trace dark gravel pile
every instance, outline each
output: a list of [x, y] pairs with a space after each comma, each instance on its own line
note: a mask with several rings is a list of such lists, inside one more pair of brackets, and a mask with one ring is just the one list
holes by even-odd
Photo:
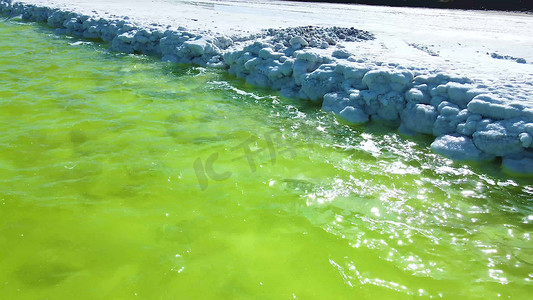
[[[490, 56], [495, 59], [500, 59], [516, 61], [518, 63], [525, 64], [528, 62], [523, 58], [518, 58], [511, 56], [505, 55], [501, 55], [497, 53], [490, 53]], [[487, 54], [489, 54], [488, 52]]]
[[341, 41], [352, 42], [352, 41], [371, 40], [375, 38], [373, 34], [369, 32], [353, 28], [341, 27], [327, 27], [305, 26], [293, 27], [281, 29], [268, 29], [264, 30], [265, 34], [272, 37], [271, 40], [274, 43], [282, 43], [286, 46], [290, 45], [289, 42], [291, 38], [298, 36], [302, 37], [308, 42], [310, 46], [315, 47], [319, 46], [324, 42], [330, 45], [334, 45]]
[[280, 43], [288, 47], [290, 46], [290, 40], [295, 37], [300, 37], [304, 39], [310, 47], [326, 47], [330, 45], [335, 45], [339, 42], [343, 41], [348, 42], [370, 40], [375, 39], [374, 35], [370, 32], [353, 28], [341, 27], [329, 27], [307, 26], [302, 26], [300, 27], [292, 27], [280, 29], [264, 29], [261, 33], [243, 37], [232, 36], [233, 42], [240, 42], [250, 40], [264, 39], [273, 44]]

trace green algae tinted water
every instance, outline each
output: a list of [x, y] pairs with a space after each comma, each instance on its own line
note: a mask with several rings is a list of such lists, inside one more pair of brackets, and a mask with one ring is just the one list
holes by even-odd
[[494, 164], [476, 166], [453, 163], [429, 152], [427, 140], [410, 141], [376, 124], [356, 129], [337, 123], [331, 115], [245, 85], [222, 71], [161, 63], [152, 58], [111, 54], [102, 45], [52, 35], [49, 30], [35, 25], [0, 21], [0, 251], [0, 299], [190, 299], [195, 298], [334, 299], [409, 299], [416, 298], [483, 299], [503, 298], [528, 299], [533, 289], [533, 186], [529, 180], [504, 176]]

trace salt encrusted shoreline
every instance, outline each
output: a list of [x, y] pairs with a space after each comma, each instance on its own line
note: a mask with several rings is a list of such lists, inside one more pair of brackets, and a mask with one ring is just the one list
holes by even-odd
[[259, 34], [248, 36], [228, 36], [193, 33], [181, 28], [171, 30], [157, 25], [140, 27], [126, 19], [84, 15], [70, 11], [27, 4], [22, 1], [0, 0], [0, 14], [11, 17], [19, 16], [28, 21], [44, 22], [56, 29], [56, 34], [66, 34], [109, 42], [113, 51], [160, 56], [164, 61], [187, 63], [216, 68], [227, 68], [230, 73], [246, 80], [250, 84], [280, 91], [283, 95], [311, 101], [322, 105], [322, 109], [333, 112], [340, 118], [352, 124], [361, 124], [373, 120], [381, 120], [407, 134], [429, 134], [437, 137], [431, 146], [433, 151], [456, 160], [484, 161], [502, 157], [502, 166], [510, 172], [525, 175], [533, 175], [533, 108], [514, 103], [510, 104], [496, 95], [487, 93], [468, 78], [451, 76], [422, 69], [407, 68], [394, 64], [383, 65], [369, 62], [362, 58], [356, 58], [343, 48], [335, 48], [329, 56], [317, 50], [330, 47], [342, 40], [363, 41], [374, 38], [370, 33], [350, 28], [330, 28], [300, 27], [281, 30], [266, 30]]

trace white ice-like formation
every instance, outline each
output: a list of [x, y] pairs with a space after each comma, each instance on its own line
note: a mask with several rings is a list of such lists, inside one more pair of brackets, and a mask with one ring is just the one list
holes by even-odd
[[230, 37], [201, 35], [186, 31], [183, 27], [173, 31], [161, 27], [141, 28], [126, 19], [114, 19], [83, 15], [54, 8], [40, 7], [9, 0], [0, 0], [0, 14], [8, 16], [21, 16], [25, 20], [44, 22], [55, 28], [57, 34], [67, 34], [90, 39], [98, 39], [109, 42], [113, 51], [160, 56], [165, 61], [228, 69], [230, 73], [255, 86], [271, 88], [280, 91], [285, 96], [305, 99], [321, 105], [325, 111], [331, 111], [348, 124], [360, 124], [373, 120], [380, 120], [397, 127], [405, 134], [429, 134], [437, 137], [430, 147], [436, 152], [456, 160], [485, 161], [501, 156], [504, 169], [516, 174], [533, 175], [533, 108], [509, 103], [476, 87], [470, 79], [414, 70], [395, 65], [378, 66], [359, 60], [342, 48], [336, 48], [328, 57], [315, 50], [329, 47], [328, 43], [315, 40], [309, 40], [302, 36], [292, 36], [284, 43], [272, 38], [259, 41], [243, 38], [235, 43]]

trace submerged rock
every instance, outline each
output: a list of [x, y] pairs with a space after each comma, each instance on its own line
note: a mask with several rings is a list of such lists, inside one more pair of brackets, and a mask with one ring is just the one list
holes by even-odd
[[529, 151], [525, 151], [521, 153], [513, 155], [505, 156], [502, 161], [502, 165], [504, 170], [508, 172], [516, 175], [529, 176], [533, 176], [533, 152]]

